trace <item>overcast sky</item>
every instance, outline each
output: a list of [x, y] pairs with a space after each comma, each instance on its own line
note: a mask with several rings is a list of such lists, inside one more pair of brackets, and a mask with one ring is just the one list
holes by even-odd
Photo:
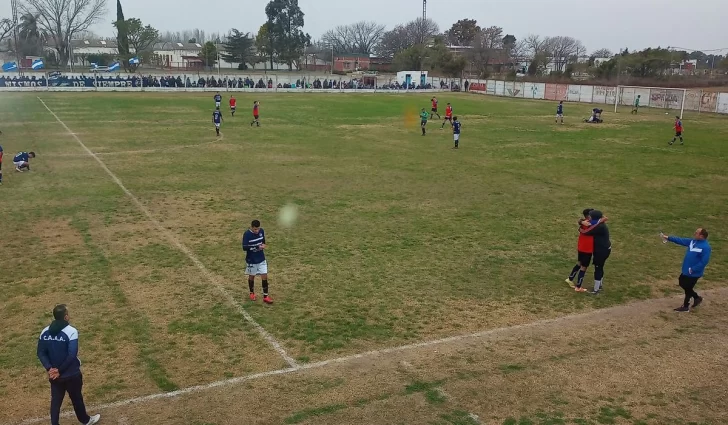
[[[496, 25], [520, 39], [529, 34], [571, 36], [581, 40], [590, 51], [605, 47], [615, 52], [622, 48], [639, 49], [647, 47], [670, 46], [702, 50], [728, 48], [728, 0], [722, 0], [514, 0], [428, 0], [428, 17], [435, 20], [443, 32], [459, 19], [468, 18], [476, 19], [481, 26]], [[245, 32], [255, 32], [266, 19], [264, 11], [265, 0], [211, 0], [212, 8], [206, 0], [122, 0], [125, 17], [136, 17], [162, 31], [174, 31], [199, 28], [208, 33], [216, 31], [224, 33], [233, 27]], [[372, 20], [386, 25], [388, 29], [422, 15], [422, 0], [299, 0], [299, 4], [305, 14], [305, 30], [315, 39], [332, 27], [361, 20]], [[115, 0], [109, 0], [107, 18], [91, 29], [102, 36], [113, 36], [113, 28], [110, 22], [115, 19]], [[10, 2], [0, 0], [0, 17], [10, 16]]]

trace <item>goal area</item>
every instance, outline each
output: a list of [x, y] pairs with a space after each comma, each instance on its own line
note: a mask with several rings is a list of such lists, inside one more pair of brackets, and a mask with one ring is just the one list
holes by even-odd
[[621, 108], [632, 110], [638, 97], [640, 108], [645, 107], [677, 111], [682, 119], [683, 116], [688, 89], [656, 87], [624, 86], [617, 86], [614, 109], [615, 113]]

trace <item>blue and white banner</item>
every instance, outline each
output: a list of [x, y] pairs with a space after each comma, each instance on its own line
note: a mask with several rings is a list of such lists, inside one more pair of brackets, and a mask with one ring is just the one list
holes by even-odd
[[136, 65], [140, 64], [140, 61], [138, 57], [134, 57], [129, 59], [129, 64], [134, 65]]
[[111, 72], [116, 71], [120, 69], [120, 63], [118, 62], [114, 62], [107, 68], [108, 72]]
[[33, 70], [39, 70], [44, 68], [44, 63], [43, 59], [37, 59], [33, 61], [31, 66]]
[[96, 63], [90, 63], [90, 66], [91, 70], [95, 70], [99, 68], [98, 64]]
[[96, 78], [87, 76], [82, 76], [70, 77], [63, 75], [49, 75], [48, 80], [44, 77], [36, 78], [35, 76], [29, 77], [25, 76], [21, 77], [8, 77], [0, 76], [0, 88], [5, 87], [86, 87], [112, 87], [116, 88], [133, 87], [142, 87], [142, 79], [135, 76], [131, 77], [109, 76], [106, 79], [100, 76]]
[[8, 62], [2, 65], [2, 70], [5, 72], [17, 71], [18, 69], [16, 62]]

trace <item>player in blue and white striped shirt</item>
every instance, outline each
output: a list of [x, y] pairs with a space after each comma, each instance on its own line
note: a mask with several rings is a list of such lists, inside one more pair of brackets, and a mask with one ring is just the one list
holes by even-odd
[[260, 275], [262, 279], [263, 297], [263, 301], [268, 304], [274, 303], [268, 293], [268, 276], [267, 263], [264, 251], [267, 247], [264, 231], [259, 220], [253, 220], [249, 229], [243, 234], [242, 247], [246, 254], [246, 274], [248, 278], [251, 302], [256, 300], [254, 287], [255, 277]]

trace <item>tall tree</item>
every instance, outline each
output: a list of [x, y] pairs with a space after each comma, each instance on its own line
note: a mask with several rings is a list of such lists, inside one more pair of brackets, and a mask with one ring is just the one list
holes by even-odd
[[503, 31], [502, 27], [492, 26], [487, 28], [483, 28], [476, 36], [472, 44], [472, 49], [469, 50], [470, 59], [476, 67], [480, 74], [485, 74], [492, 59], [502, 56], [503, 44]]
[[12, 21], [9, 19], [5, 18], [0, 20], [0, 48], [5, 40], [11, 33], [14, 29]]
[[274, 69], [274, 64], [275, 50], [269, 24], [265, 23], [260, 28], [256, 36], [255, 45], [258, 58], [267, 58], [264, 60], [260, 60], [257, 62], [264, 62], [269, 59], [271, 70]]
[[385, 31], [385, 26], [372, 22], [361, 21], [353, 24], [339, 26], [324, 33], [321, 41], [333, 49], [335, 53], [339, 54], [348, 53], [356, 53], [371, 54], [379, 43]]
[[390, 59], [393, 59], [398, 52], [408, 48], [415, 44], [409, 33], [404, 25], [398, 25], [393, 29], [384, 33], [379, 44], [375, 49], [377, 54], [382, 57]]
[[21, 54], [23, 56], [41, 56], [43, 53], [43, 47], [46, 41], [45, 32], [38, 26], [38, 16], [28, 13], [26, 13], [21, 16], [18, 31], [18, 44], [17, 49]]
[[23, 7], [25, 11], [39, 16], [39, 26], [47, 33], [49, 38], [58, 52], [59, 62], [63, 65], [67, 64], [70, 56], [70, 42], [76, 34], [87, 29], [92, 25], [101, 20], [106, 12], [106, 0], [27, 0]]
[[137, 18], [131, 18], [126, 21], [126, 27], [128, 38], [129, 48], [134, 49], [135, 55], [141, 55], [146, 52], [153, 50], [154, 45], [159, 39], [159, 31], [150, 25], [144, 26], [141, 20]]
[[409, 22], [406, 26], [407, 31], [410, 33], [410, 36], [416, 44], [425, 44], [430, 43], [435, 36], [439, 33], [439, 27], [436, 22], [428, 18], [425, 19], [421, 18], [417, 18], [416, 20]]
[[548, 52], [553, 60], [555, 66], [555, 70], [559, 72], [563, 72], [567, 64], [576, 62], [576, 61], [580, 55], [584, 54], [585, 49], [582, 43], [572, 37], [562, 36], [555, 37], [547, 38], [547, 43], [550, 48]]
[[477, 21], [473, 19], [462, 19], [454, 23], [450, 29], [445, 34], [449, 43], [453, 45], [462, 46], [470, 46], [481, 29], [477, 24]]
[[232, 63], [239, 63], [239, 69], [247, 69], [247, 63], [254, 63], [253, 55], [254, 57], [253, 48], [254, 42], [250, 33], [243, 33], [238, 30], [233, 28], [227, 37], [227, 41], [223, 44], [223, 49], [221, 53], [221, 58], [227, 62]]
[[613, 54], [610, 50], [606, 48], [602, 48], [595, 51], [591, 54], [592, 57], [599, 58], [610, 58], [614, 55]]
[[302, 28], [304, 25], [304, 14], [298, 4], [298, 0], [271, 0], [266, 7], [265, 11], [268, 18], [267, 23], [273, 48], [280, 62], [287, 63], [291, 71], [294, 65], [303, 55], [305, 49], [310, 43], [311, 38], [309, 34], [303, 32]]
[[117, 17], [115, 22], [113, 23], [117, 30], [117, 42], [118, 50], [119, 54], [123, 57], [129, 56], [130, 52], [128, 35], [128, 31], [124, 25], [125, 19], [120, 1], [121, 0], [117, 0]]
[[439, 27], [433, 20], [419, 18], [404, 25], [397, 25], [394, 29], [383, 34], [382, 38], [375, 50], [378, 55], [383, 57], [392, 59], [399, 52], [414, 46], [427, 44], [434, 40], [439, 31]]
[[214, 43], [209, 41], [204, 44], [200, 53], [199, 52], [199, 56], [202, 60], [205, 67], [212, 67], [216, 64], [217, 60], [217, 53], [218, 55], [217, 49]]

